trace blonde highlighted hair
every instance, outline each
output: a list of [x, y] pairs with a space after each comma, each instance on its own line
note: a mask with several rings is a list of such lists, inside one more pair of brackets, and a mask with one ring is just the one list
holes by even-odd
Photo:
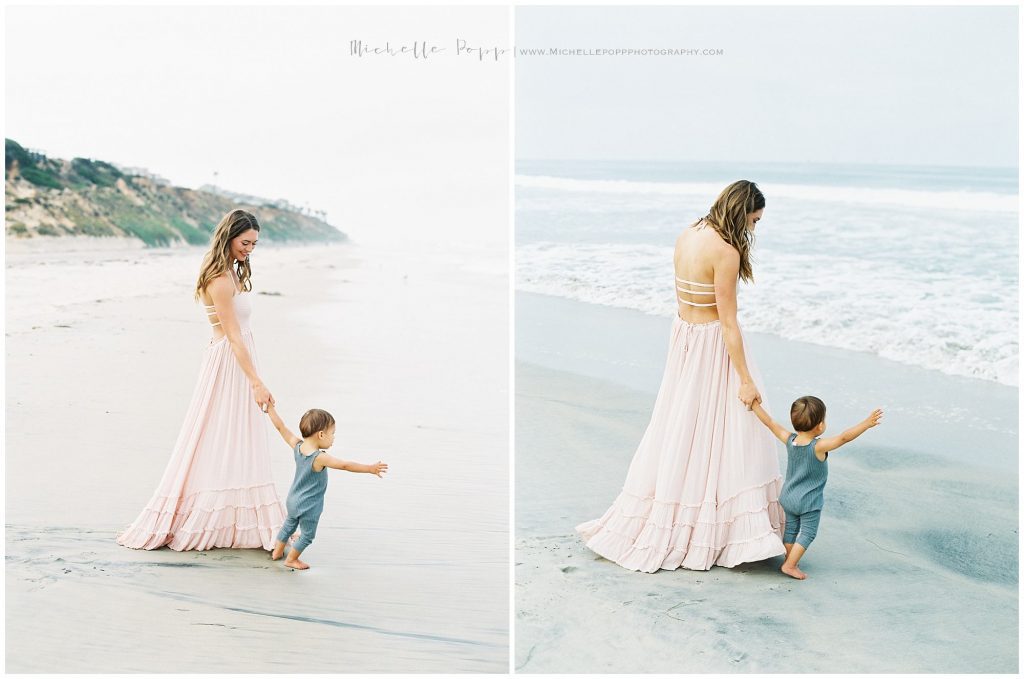
[[230, 253], [230, 244], [232, 240], [251, 228], [260, 232], [260, 226], [255, 216], [243, 209], [234, 209], [225, 215], [217, 225], [211, 239], [210, 248], [204, 258], [195, 288], [195, 299], [199, 300], [203, 292], [212, 280], [228, 271], [234, 262], [234, 267], [243, 291], [251, 291], [251, 267], [248, 258], [243, 262], [234, 261]]
[[727, 186], [719, 195], [711, 207], [708, 214], [700, 220], [711, 226], [726, 242], [737, 250], [740, 256], [739, 277], [746, 282], [752, 282], [754, 277], [752, 272], [751, 253], [753, 242], [753, 233], [747, 229], [747, 215], [756, 212], [765, 207], [765, 198], [754, 182], [746, 180], [739, 180]]

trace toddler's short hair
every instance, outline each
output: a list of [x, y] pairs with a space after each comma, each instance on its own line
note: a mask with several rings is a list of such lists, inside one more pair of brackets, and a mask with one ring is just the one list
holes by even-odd
[[325, 410], [313, 408], [307, 411], [301, 418], [299, 428], [303, 437], [309, 437], [320, 431], [325, 431], [330, 427], [335, 424], [335, 420], [331, 414]]
[[821, 423], [824, 419], [826, 411], [826, 407], [822, 400], [814, 396], [804, 396], [795, 400], [791, 407], [791, 421], [794, 428], [799, 432], [804, 432], [812, 430]]

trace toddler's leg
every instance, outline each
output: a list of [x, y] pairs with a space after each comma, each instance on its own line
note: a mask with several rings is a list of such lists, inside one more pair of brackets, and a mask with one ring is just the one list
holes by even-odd
[[272, 560], [280, 559], [286, 546], [287, 541], [295, 531], [299, 522], [296, 516], [288, 515], [277, 538], [277, 542], [271, 554]]
[[820, 520], [820, 510], [805, 513], [800, 516], [800, 533], [781, 570], [792, 577], [799, 579], [806, 579], [806, 574], [798, 568], [798, 563], [815, 537]]
[[783, 538], [787, 559], [789, 555], [800, 529], [800, 516], [792, 513], [783, 507], [785, 515], [785, 528]]
[[820, 523], [821, 511], [817, 510], [802, 515], [800, 534], [796, 541], [803, 546], [805, 550], [807, 549], [816, 536], [817, 531]]
[[295, 542], [283, 565], [300, 570], [308, 569], [309, 565], [299, 560], [299, 556], [311, 543], [315, 537], [319, 516], [315, 518], [310, 519], [303, 517], [299, 522], [301, 533], [299, 539]]

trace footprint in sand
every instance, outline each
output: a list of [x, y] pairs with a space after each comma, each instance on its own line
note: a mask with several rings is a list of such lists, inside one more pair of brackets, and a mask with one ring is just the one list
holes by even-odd
[[564, 573], [569, 573], [574, 572], [578, 568], [574, 566], [566, 566], [559, 569]]

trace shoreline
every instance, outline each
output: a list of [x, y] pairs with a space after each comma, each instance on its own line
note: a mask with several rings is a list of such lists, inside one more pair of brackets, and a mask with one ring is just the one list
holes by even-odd
[[[765, 382], [760, 388], [772, 412], [781, 414], [793, 399], [806, 393], [818, 395], [828, 405], [830, 431], [851, 426], [877, 407], [884, 407], [888, 422], [899, 421], [900, 427], [887, 427], [884, 435], [892, 446], [941, 454], [955, 460], [1018, 473], [1018, 388], [985, 380], [949, 375], [934, 370], [902, 364], [866, 353], [822, 346], [761, 333], [743, 331], [749, 359], [759, 367]], [[652, 404], [664, 369], [671, 319], [640, 312], [531, 293], [516, 292], [516, 360], [604, 381], [649, 394]], [[965, 455], [963, 451], [986, 449], [985, 456]]]
[[[841, 431], [878, 405], [888, 406], [886, 422], [841, 450], [832, 462], [820, 532], [801, 564], [809, 579], [799, 582], [780, 573], [781, 557], [706, 571], [675, 570], [644, 574], [625, 570], [586, 549], [573, 527], [601, 515], [617, 494], [649, 418], [667, 349], [669, 323], [643, 314], [518, 293], [517, 298], [516, 425], [516, 672], [793, 672], [971, 672], [1017, 672], [1018, 662], [1018, 478], [1016, 460], [1016, 404], [999, 385], [984, 384], [960, 394], [964, 380], [913, 369], [893, 372], [881, 363], [778, 339], [744, 334], [749, 349], [767, 384], [761, 389], [776, 414], [792, 394], [817, 390], [830, 408], [830, 431]], [[939, 406], [970, 397], [982, 398], [973, 407], [998, 411], [981, 418], [949, 410], [958, 423], [942, 423], [947, 411]], [[924, 408], [904, 400], [921, 395]], [[800, 373], [801, 361], [815, 369]]]

